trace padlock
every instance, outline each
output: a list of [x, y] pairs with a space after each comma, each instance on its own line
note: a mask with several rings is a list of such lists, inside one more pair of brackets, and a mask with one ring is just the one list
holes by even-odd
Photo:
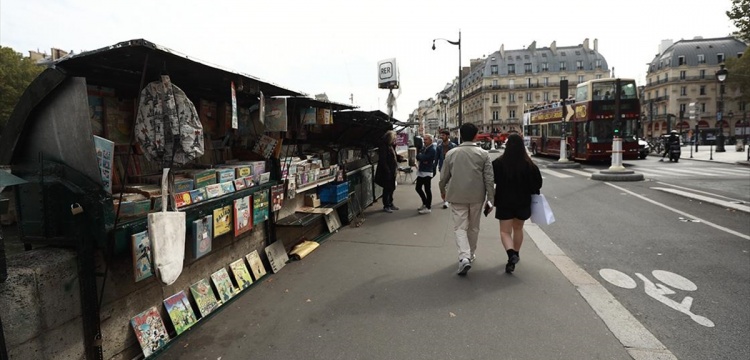
[[77, 203], [75, 203], [71, 205], [71, 212], [73, 215], [77, 215], [83, 213], [83, 209], [81, 205]]

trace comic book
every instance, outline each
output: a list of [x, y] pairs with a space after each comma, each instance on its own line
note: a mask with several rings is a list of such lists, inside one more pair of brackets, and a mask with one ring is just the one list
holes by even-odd
[[283, 205], [284, 197], [284, 184], [279, 184], [271, 187], [272, 209], [270, 209], [274, 212], [281, 210]]
[[234, 236], [238, 236], [241, 234], [251, 230], [253, 224], [252, 223], [250, 205], [250, 196], [246, 196], [234, 200]]
[[249, 288], [253, 281], [243, 259], [240, 259], [229, 264], [236, 282], [240, 290], [245, 290], [243, 289]]
[[232, 298], [237, 291], [234, 287], [230, 279], [226, 268], [221, 268], [221, 269], [212, 274], [211, 278], [222, 302], [226, 302]]
[[213, 210], [214, 234], [214, 238], [224, 234], [229, 233], [232, 229], [232, 218], [233, 214], [232, 205], [228, 205], [221, 208], [215, 209]]
[[196, 260], [208, 253], [212, 250], [213, 215], [208, 215], [192, 222], [193, 246], [193, 252]]
[[142, 232], [131, 235], [132, 245], [132, 250], [134, 270], [134, 277], [136, 283], [150, 277], [153, 275], [153, 267], [151, 251], [151, 245], [147, 230]]
[[131, 324], [133, 328], [144, 355], [147, 358], [156, 351], [163, 347], [169, 340], [169, 336], [166, 330], [163, 322], [155, 306], [137, 315], [131, 319]]
[[205, 317], [221, 305], [217, 300], [214, 292], [210, 284], [207, 279], [202, 279], [190, 286], [191, 293], [198, 307], [199, 311], [201, 317]]
[[253, 201], [253, 224], [256, 225], [264, 221], [268, 220], [269, 210], [269, 192], [267, 189], [253, 193], [252, 197]]
[[164, 304], [167, 312], [178, 335], [188, 329], [197, 322], [196, 316], [184, 291], [180, 291], [177, 293], [164, 300]]
[[254, 277], [256, 281], [266, 274], [265, 268], [260, 258], [257, 250], [254, 251], [246, 255], [246, 259]]

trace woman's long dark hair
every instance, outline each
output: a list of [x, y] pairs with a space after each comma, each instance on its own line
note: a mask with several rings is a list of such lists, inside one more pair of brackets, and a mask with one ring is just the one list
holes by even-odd
[[532, 169], [535, 165], [527, 153], [525, 147], [523, 139], [519, 134], [511, 134], [508, 138], [505, 147], [504, 154], [497, 160], [499, 160], [503, 170], [503, 175], [507, 181], [520, 180], [527, 180], [529, 179], [524, 179], [528, 173], [528, 169]]

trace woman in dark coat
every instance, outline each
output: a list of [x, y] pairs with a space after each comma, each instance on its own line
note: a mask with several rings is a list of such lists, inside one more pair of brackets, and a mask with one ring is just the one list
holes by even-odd
[[508, 255], [508, 262], [506, 266], [506, 272], [511, 273], [515, 270], [515, 266], [520, 260], [519, 253], [523, 240], [523, 227], [525, 220], [529, 219], [531, 214], [531, 195], [540, 193], [542, 185], [542, 179], [539, 169], [533, 162], [527, 154], [522, 137], [517, 134], [511, 134], [506, 142], [504, 154], [492, 162], [496, 188], [494, 202], [496, 209], [496, 217], [500, 222], [500, 233], [501, 241]]
[[403, 157], [397, 154], [395, 150], [396, 146], [396, 133], [392, 130], [387, 132], [383, 135], [382, 142], [379, 148], [379, 153], [378, 166], [375, 173], [374, 182], [383, 188], [383, 194], [382, 199], [385, 212], [391, 213], [394, 210], [400, 210], [393, 203], [393, 194], [395, 190], [398, 162], [403, 161]]

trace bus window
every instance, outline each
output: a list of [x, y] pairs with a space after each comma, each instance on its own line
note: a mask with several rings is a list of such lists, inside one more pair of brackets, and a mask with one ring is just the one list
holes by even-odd
[[624, 120], [623, 123], [621, 133], [622, 131], [621, 137], [626, 141], [637, 141], [637, 120], [632, 119], [630, 120]]
[[594, 121], [589, 123], [589, 134], [592, 143], [605, 143], [612, 142], [613, 136], [613, 121]]
[[561, 127], [561, 123], [550, 123], [552, 124], [548, 124], [548, 136], [551, 137], [560, 137], [562, 134]]
[[637, 90], [634, 82], [621, 82], [621, 87], [620, 85], [621, 91], [621, 99], [636, 99], [637, 97]]
[[577, 87], [576, 92], [576, 102], [581, 102], [588, 101], [588, 90], [587, 85], [585, 85]]

